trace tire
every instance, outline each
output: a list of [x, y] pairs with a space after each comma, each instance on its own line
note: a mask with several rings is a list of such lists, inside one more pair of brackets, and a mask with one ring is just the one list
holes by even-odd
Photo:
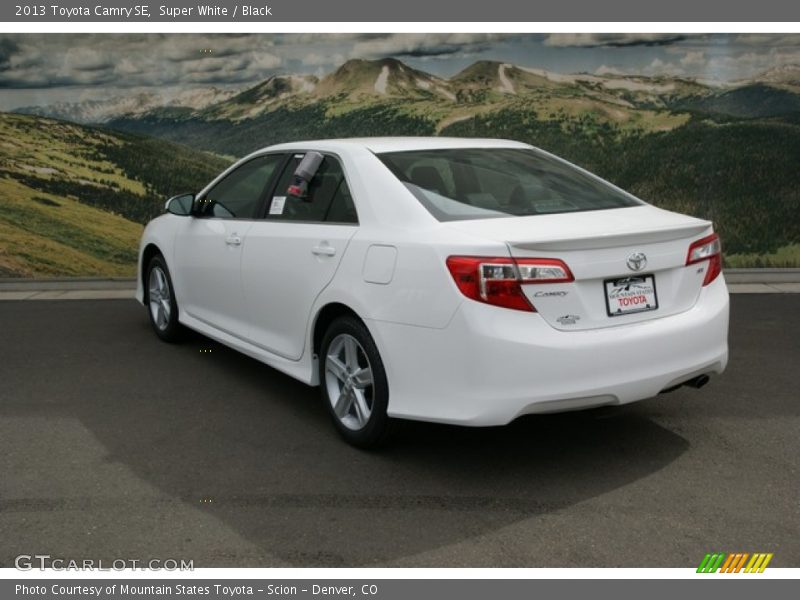
[[379, 446], [386, 438], [390, 422], [387, 412], [389, 392], [384, 366], [374, 341], [363, 323], [354, 317], [346, 316], [333, 321], [323, 336], [319, 358], [319, 376], [322, 399], [340, 435], [350, 444], [362, 448], [373, 448]]
[[179, 341], [182, 337], [183, 329], [178, 320], [178, 307], [170, 274], [163, 257], [158, 253], [149, 261], [144, 282], [146, 290], [147, 306], [150, 322], [156, 334], [164, 341], [172, 343]]

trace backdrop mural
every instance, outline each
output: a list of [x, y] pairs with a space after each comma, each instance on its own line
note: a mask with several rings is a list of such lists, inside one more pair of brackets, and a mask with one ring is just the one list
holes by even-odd
[[125, 35], [1, 35], [0, 44], [0, 277], [63, 276], [128, 276], [134, 273], [137, 244], [143, 223], [161, 211], [166, 196], [200, 188], [233, 159], [265, 145], [294, 139], [383, 135], [432, 135], [502, 137], [528, 142], [568, 158], [657, 205], [713, 220], [723, 237], [727, 266], [800, 266], [800, 35], [532, 34], [459, 34]]

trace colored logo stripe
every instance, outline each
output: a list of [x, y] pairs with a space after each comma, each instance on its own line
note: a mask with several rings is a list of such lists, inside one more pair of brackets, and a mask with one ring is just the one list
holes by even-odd
[[734, 554], [729, 554], [727, 559], [719, 572], [726, 573], [738, 573], [743, 567], [745, 562], [750, 555], [747, 553], [738, 553]]
[[726, 557], [726, 554], [722, 553], [714, 553], [712, 554], [706, 554], [697, 570], [698, 573], [707, 573], [716, 572]]
[[752, 554], [746, 553], [707, 553], [698, 567], [696, 572], [701, 573], [713, 573], [718, 571], [721, 573], [763, 573], [773, 556], [773, 553], [756, 553]]
[[763, 573], [766, 567], [773, 557], [772, 553], [765, 554], [764, 552], [760, 554], [754, 554], [744, 571], [746, 573]]

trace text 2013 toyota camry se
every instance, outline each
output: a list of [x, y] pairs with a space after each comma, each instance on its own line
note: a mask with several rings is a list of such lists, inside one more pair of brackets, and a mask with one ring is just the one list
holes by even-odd
[[699, 387], [726, 368], [729, 299], [721, 268], [720, 241], [709, 222], [655, 208], [570, 163], [526, 144], [499, 140], [428, 138], [372, 138], [291, 143], [264, 148], [237, 162], [196, 195], [178, 196], [167, 202], [167, 213], [148, 223], [141, 240], [137, 297], [147, 308], [156, 334], [165, 341], [175, 341], [184, 325], [320, 389], [335, 426], [348, 442], [365, 447], [379, 442], [392, 417], [477, 426], [506, 424], [520, 415], [631, 403], [683, 384]]

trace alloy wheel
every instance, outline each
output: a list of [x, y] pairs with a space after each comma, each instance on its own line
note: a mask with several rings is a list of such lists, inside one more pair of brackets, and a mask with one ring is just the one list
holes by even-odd
[[330, 343], [325, 359], [325, 383], [327, 387], [328, 397], [336, 416], [346, 428], [356, 431], [365, 427], [372, 413], [374, 393], [374, 386], [372, 369], [365, 351], [356, 338], [345, 333], [336, 336]]
[[169, 325], [171, 313], [171, 295], [168, 281], [165, 273], [160, 266], [155, 266], [151, 269], [149, 277], [148, 294], [149, 306], [153, 322], [159, 330], [164, 331]]

